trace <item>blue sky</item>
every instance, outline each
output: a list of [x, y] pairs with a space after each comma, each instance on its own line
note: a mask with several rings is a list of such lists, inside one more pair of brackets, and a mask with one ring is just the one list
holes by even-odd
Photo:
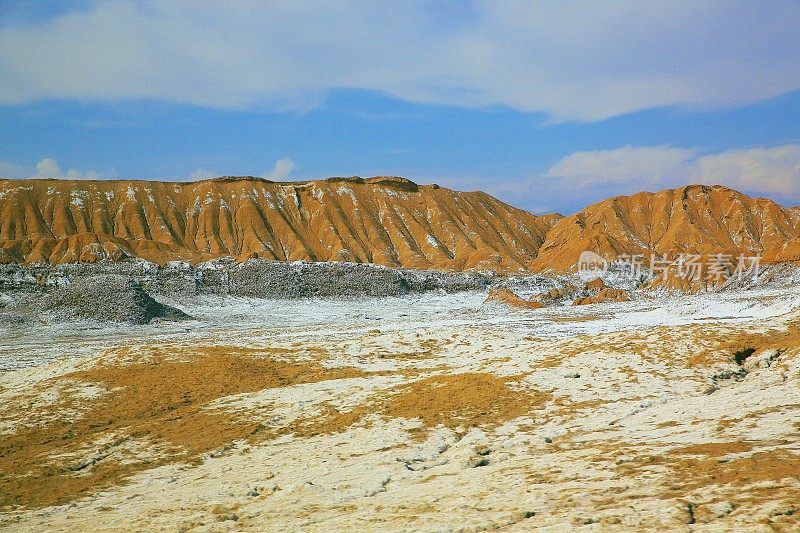
[[403, 175], [422, 183], [435, 182], [461, 190], [484, 190], [531, 212], [569, 212], [608, 196], [695, 183], [720, 183], [788, 205], [800, 205], [800, 2], [587, 2], [583, 3], [447, 2], [206, 3], [96, 2], [0, 2], [0, 174], [8, 177], [117, 178], [186, 180], [221, 175], [260, 175], [277, 179], [302, 179], [340, 175]]

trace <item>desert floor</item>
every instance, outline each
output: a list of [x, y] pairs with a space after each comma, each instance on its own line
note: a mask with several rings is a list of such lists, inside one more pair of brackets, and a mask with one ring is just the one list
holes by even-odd
[[0, 330], [0, 528], [17, 531], [68, 530], [181, 530], [185, 531], [268, 530], [522, 531], [537, 528], [552, 530], [797, 531], [800, 526], [800, 286], [693, 296], [645, 298], [633, 302], [526, 310], [483, 304], [483, 292], [337, 301], [281, 301], [207, 298], [184, 306], [197, 321], [132, 327], [82, 324]]

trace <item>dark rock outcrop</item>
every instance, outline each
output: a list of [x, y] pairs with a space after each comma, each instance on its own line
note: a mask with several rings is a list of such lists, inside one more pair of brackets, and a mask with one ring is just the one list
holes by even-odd
[[76, 318], [137, 324], [146, 324], [157, 318], [171, 320], [181, 320], [191, 318], [181, 310], [160, 303], [154, 299], [144, 290], [139, 282], [131, 278], [117, 275], [99, 275], [80, 278], [74, 282], [46, 293], [36, 305], [39, 310], [46, 312], [60, 319]]

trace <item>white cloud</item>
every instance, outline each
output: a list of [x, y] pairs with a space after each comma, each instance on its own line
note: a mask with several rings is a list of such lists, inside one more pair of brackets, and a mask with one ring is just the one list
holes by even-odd
[[769, 194], [775, 194], [800, 199], [800, 145], [788, 144], [783, 146], [767, 148], [757, 148], [729, 151], [714, 155], [703, 156], [697, 160], [693, 175], [702, 183], [723, 183], [735, 188]]
[[[289, 176], [295, 167], [295, 163], [291, 159], [285, 158], [277, 161], [276, 162], [271, 170], [262, 174], [261, 177], [272, 180], [281, 180]], [[195, 181], [210, 179], [222, 175], [214, 171], [200, 167], [191, 172], [188, 176], [190, 180]]]
[[715, 154], [699, 154], [697, 150], [667, 146], [641, 147], [628, 146], [610, 150], [576, 152], [561, 159], [548, 170], [545, 176], [556, 181], [574, 181], [582, 185], [631, 183], [639, 187], [653, 185], [671, 186], [690, 183], [721, 184], [734, 188], [765, 193], [800, 196], [800, 145], [789, 144], [781, 146], [730, 150]]
[[533, 198], [538, 202], [549, 201], [553, 206], [568, 205], [574, 209], [610, 196], [675, 187], [695, 183], [724, 185], [751, 195], [764, 195], [787, 205], [794, 205], [800, 202], [800, 144], [789, 144], [781, 146], [731, 150], [713, 154], [702, 154], [697, 150], [667, 146], [639, 147], [628, 146], [610, 150], [576, 152], [561, 159], [542, 176], [530, 179], [507, 183], [505, 189], [501, 189], [501, 195], [521, 201]]
[[0, 178], [18, 178], [28, 176], [31, 174], [31, 169], [23, 165], [8, 161], [0, 161]]
[[643, 184], [657, 183], [666, 177], [677, 172], [694, 156], [696, 150], [666, 146], [644, 147], [625, 146], [625, 147], [609, 150], [576, 152], [563, 158], [548, 170], [547, 176], [565, 179], [575, 179], [586, 185], [601, 183], [636, 181]]
[[115, 178], [117, 174], [116, 170], [112, 168], [102, 172], [95, 170], [82, 171], [72, 168], [65, 173], [61, 168], [58, 162], [53, 158], [48, 157], [41, 160], [31, 167], [12, 162], [0, 161], [0, 177], [17, 178], [22, 179], [26, 178], [39, 179], [45, 179], [49, 178], [75, 180], [81, 179], [86, 180], [92, 180], [111, 179]]
[[679, 0], [658, 3], [637, 1], [549, 3], [480, 1], [456, 5], [452, 13], [429, 2], [384, 2], [356, 1], [255, 3], [243, 1], [142, 3], [120, 0], [99, 3], [91, 10], [69, 14], [38, 24], [4, 24], [0, 31], [0, 104], [11, 104], [46, 98], [104, 99], [153, 98], [216, 107], [253, 107], [271, 109], [306, 109], [322, 102], [328, 90], [339, 88], [376, 90], [410, 101], [472, 106], [503, 104], [520, 110], [545, 112], [553, 119], [594, 120], [668, 104], [709, 106], [747, 104], [800, 88], [800, 43], [797, 38], [800, 3], [790, 1], [765, 3]]
[[272, 170], [263, 175], [264, 178], [274, 180], [282, 180], [289, 176], [295, 167], [295, 163], [291, 159], [285, 158], [277, 161]]
[[204, 168], [198, 168], [193, 171], [188, 176], [191, 181], [197, 181], [209, 179], [213, 178], [220, 175], [212, 171]]
[[52, 158], [44, 158], [36, 164], [36, 173], [34, 177], [51, 178], [63, 178], [64, 175], [56, 160]]

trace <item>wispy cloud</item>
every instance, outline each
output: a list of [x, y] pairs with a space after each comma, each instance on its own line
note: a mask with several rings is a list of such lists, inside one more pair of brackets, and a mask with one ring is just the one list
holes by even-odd
[[777, 194], [800, 203], [800, 145], [788, 144], [782, 146], [766, 148], [755, 148], [729, 151], [718, 154], [704, 156], [698, 159], [689, 178], [704, 183], [725, 183], [735, 188], [767, 194]]
[[287, 178], [291, 173], [296, 165], [291, 159], [285, 158], [277, 161], [272, 169], [263, 175], [264, 178], [275, 180], [281, 180]]
[[791, 194], [800, 195], [800, 145], [788, 144], [774, 147], [761, 147], [726, 151], [714, 154], [702, 154], [696, 149], [675, 148], [670, 146], [638, 147], [628, 146], [611, 150], [576, 152], [563, 158], [550, 168], [546, 175], [557, 183], [561, 181], [574, 181], [583, 185], [606, 184], [629, 184], [640, 188], [650, 186], [667, 186], [690, 183], [721, 184], [736, 188], [767, 193]]
[[427, 2], [369, 2], [355, 1], [254, 3], [243, 1], [138, 3], [131, 0], [119, 0], [38, 23], [4, 24], [0, 29], [0, 104], [12, 104], [47, 98], [96, 99], [150, 98], [215, 107], [254, 107], [270, 109], [307, 109], [324, 101], [327, 92], [337, 87], [379, 91], [409, 101], [465, 106], [505, 105], [519, 110], [544, 112], [553, 120], [591, 121], [654, 107], [672, 105], [704, 106], [737, 105], [758, 101], [800, 88], [800, 43], [797, 38], [800, 2], [725, 2], [720, 0], [659, 2], [498, 2], [486, 0], [460, 4], [461, 12], [438, 12]]
[[198, 168], [189, 173], [189, 180], [193, 181], [197, 181], [209, 179], [215, 177], [219, 175], [211, 170], [204, 168]]
[[576, 180], [585, 186], [600, 183], [614, 183], [635, 181], [643, 186], [659, 182], [667, 176], [679, 173], [696, 154], [698, 150], [665, 146], [645, 147], [627, 146], [611, 150], [575, 152], [563, 158], [548, 170], [547, 177], [565, 180]]
[[[295, 165], [294, 161], [288, 158], [284, 158], [276, 161], [272, 169], [266, 172], [260, 174], [260, 176], [267, 179], [279, 181], [288, 177], [294, 169]], [[196, 181], [210, 179], [222, 175], [221, 173], [203, 167], [199, 167], [192, 171], [188, 177], [191, 181]]]
[[531, 208], [534, 202], [540, 210], [549, 204], [549, 210], [563, 208], [568, 212], [611, 196], [626, 195], [645, 190], [651, 191], [696, 183], [724, 185], [749, 194], [770, 197], [786, 205], [800, 204], [800, 144], [788, 144], [780, 146], [750, 148], [711, 153], [704, 153], [698, 149], [663, 146], [627, 146], [609, 150], [575, 152], [556, 162], [544, 175], [518, 180], [511, 180], [493, 186], [497, 195], [518, 205]]
[[31, 167], [13, 162], [5, 161], [0, 161], [0, 177], [15, 178], [30, 178], [34, 179], [41, 178], [78, 180], [79, 179], [91, 180], [110, 179], [117, 177], [117, 171], [112, 168], [104, 171], [92, 170], [82, 171], [74, 168], [70, 168], [65, 172], [54, 158], [47, 157], [41, 160]]
[[35, 177], [50, 178], [62, 178], [64, 175], [56, 160], [52, 158], [46, 158], [36, 163], [36, 172]]
[[32, 170], [24, 165], [8, 161], [0, 161], [0, 178], [17, 178], [29, 176], [34, 172]]

